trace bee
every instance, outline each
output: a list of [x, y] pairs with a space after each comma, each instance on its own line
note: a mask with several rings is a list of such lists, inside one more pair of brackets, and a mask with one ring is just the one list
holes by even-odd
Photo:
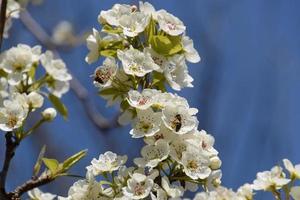
[[100, 83], [100, 84], [104, 84], [105, 83], [103, 79], [104, 79], [104, 75], [101, 69], [96, 69], [96, 70], [93, 76], [94, 77], [94, 81]]
[[182, 125], [182, 118], [180, 114], [177, 114], [175, 117], [174, 121], [173, 122], [176, 133], [177, 132], [181, 129]]

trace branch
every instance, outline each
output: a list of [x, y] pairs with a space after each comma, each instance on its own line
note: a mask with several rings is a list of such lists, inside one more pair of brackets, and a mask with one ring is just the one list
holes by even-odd
[[19, 145], [19, 141], [13, 136], [12, 132], [8, 132], [5, 136], [6, 140], [6, 148], [5, 157], [1, 173], [0, 174], [0, 192], [2, 196], [6, 196], [6, 192], [5, 188], [6, 180], [9, 168], [11, 161], [15, 154], [15, 151], [18, 145]]
[[0, 49], [1, 49], [3, 38], [4, 29], [5, 29], [6, 16], [7, 0], [2, 0], [1, 3], [1, 7], [0, 22]]
[[[118, 126], [117, 120], [116, 116], [112, 121], [108, 120], [103, 116], [99, 113], [91, 101], [89, 97], [88, 91], [72, 73], [71, 73], [73, 77], [70, 84], [72, 90], [81, 102], [85, 109], [84, 109], [86, 113], [89, 118], [97, 128], [103, 132], [116, 127]], [[52, 39], [36, 20], [31, 16], [29, 12], [25, 11], [23, 11], [20, 18], [23, 23], [27, 29], [31, 32], [40, 43], [46, 47], [51, 50], [59, 57], [60, 57], [59, 53], [57, 50], [57, 45], [53, 43]]]
[[8, 196], [11, 200], [21, 200], [21, 198], [20, 197], [25, 193], [33, 189], [49, 183], [55, 179], [50, 176], [45, 174], [43, 175], [42, 175], [38, 178], [37, 179], [33, 179], [33, 178], [27, 181], [20, 186], [17, 187], [14, 191], [9, 193]]

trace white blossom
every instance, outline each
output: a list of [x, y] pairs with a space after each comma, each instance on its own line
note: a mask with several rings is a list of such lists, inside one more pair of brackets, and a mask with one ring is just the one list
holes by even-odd
[[120, 24], [120, 20], [122, 16], [131, 14], [135, 9], [134, 7], [129, 5], [123, 4], [115, 4], [112, 9], [105, 11], [101, 11], [99, 17], [98, 15], [98, 19], [99, 23], [107, 23], [110, 25], [115, 26], [119, 26]]
[[195, 129], [198, 125], [198, 121], [196, 117], [190, 114], [190, 109], [182, 105], [177, 105], [179, 106], [169, 104], [163, 109], [162, 114], [163, 114], [162, 118], [165, 125], [167, 127], [175, 133], [178, 134], [185, 134]]
[[150, 193], [152, 189], [154, 182], [152, 179], [143, 174], [139, 173], [134, 173], [131, 177], [127, 182], [127, 187], [124, 187], [123, 190], [124, 195], [132, 199], [142, 199], [148, 196], [149, 196]]
[[150, 17], [140, 12], [135, 12], [133, 13], [128, 15], [124, 15], [120, 18], [119, 23], [123, 30], [124, 35], [128, 36], [129, 37], [134, 37], [143, 32], [148, 24], [149, 24]]
[[188, 149], [188, 150], [182, 153], [182, 163], [184, 167], [184, 171], [186, 174], [188, 176], [193, 179], [203, 179], [207, 178], [210, 174], [211, 173], [211, 169], [209, 168], [210, 162], [210, 161], [207, 155], [203, 152], [195, 149], [191, 150]]
[[250, 184], [247, 183], [245, 184], [240, 187], [239, 188], [237, 192], [238, 195], [245, 198], [246, 200], [250, 200], [253, 199], [253, 194], [254, 196], [253, 190], [253, 186]]
[[300, 200], [300, 186], [295, 186], [293, 187], [292, 187], [290, 192], [291, 196], [295, 199], [293, 200]]
[[29, 196], [31, 200], [54, 200], [57, 196], [58, 195], [54, 195], [50, 193], [43, 193], [40, 189], [36, 188], [34, 188], [34, 189], [28, 192], [28, 196]]
[[9, 0], [7, 1], [6, 16], [8, 18], [19, 18], [20, 8], [20, 6], [18, 2], [14, 0]]
[[6, 78], [2, 77], [0, 79], [0, 103], [1, 101], [0, 106], [3, 102], [3, 98], [4, 99], [9, 96], [9, 92], [7, 91], [8, 89], [8, 83]]
[[236, 193], [230, 189], [224, 188], [226, 187], [221, 187], [216, 188], [216, 190], [209, 192], [203, 192], [196, 194], [194, 200], [248, 200], [243, 197], [240, 196]]
[[21, 73], [25, 73], [29, 71], [34, 64], [38, 63], [41, 51], [41, 47], [40, 46], [36, 46], [32, 48], [27, 45], [23, 44], [20, 44], [15, 47], [13, 47], [1, 54], [0, 61], [0, 68], [4, 70], [8, 75], [7, 80], [8, 78], [8, 83], [12, 85], [16, 85], [20, 83], [23, 79], [23, 74]]
[[68, 200], [104, 200], [99, 195], [102, 190], [102, 188], [100, 184], [96, 181], [93, 179], [90, 180], [86, 179], [84, 180], [80, 180], [74, 183], [69, 190], [68, 195]]
[[91, 163], [91, 165], [87, 167], [88, 171], [89, 171], [95, 176], [100, 174], [104, 172], [108, 172], [110, 173], [119, 169], [127, 160], [127, 156], [119, 156], [116, 154], [110, 151], [100, 155], [98, 160], [94, 158]]
[[52, 37], [54, 42], [57, 44], [62, 45], [69, 44], [73, 45], [72, 44], [76, 39], [73, 32], [74, 32], [72, 24], [68, 21], [60, 21], [55, 27], [53, 31]]
[[165, 177], [162, 177], [161, 182], [162, 187], [166, 192], [169, 197], [173, 198], [177, 198], [182, 196], [184, 192], [184, 188], [181, 186], [177, 186], [173, 184], [170, 184], [170, 183], [167, 177], [163, 176]]
[[134, 90], [130, 90], [128, 93], [128, 103], [133, 107], [142, 110], [148, 109], [152, 105], [155, 100], [157, 96], [157, 94], [160, 94], [160, 91], [153, 89], [145, 89], [141, 92]]
[[220, 170], [213, 170], [209, 176], [206, 180], [206, 186], [208, 190], [208, 191], [212, 191], [214, 190], [221, 185], [222, 171]]
[[295, 178], [300, 179], [300, 164], [294, 166], [288, 159], [283, 159], [283, 162], [286, 169], [290, 174], [291, 176], [291, 178]]
[[177, 135], [173, 133], [174, 132], [163, 125], [165, 124], [161, 124], [160, 129], [159, 131], [152, 136], [146, 137], [144, 139], [145, 143], [149, 144], [153, 144], [152, 145], [156, 143], [157, 141], [162, 139], [168, 143], [169, 143], [175, 139]]
[[157, 166], [161, 161], [165, 160], [168, 156], [170, 151], [169, 144], [165, 141], [161, 139], [162, 140], [158, 140], [154, 145], [147, 145], [142, 148], [141, 152], [142, 158], [138, 158], [134, 159], [135, 164], [140, 167], [148, 167], [153, 168]]
[[184, 51], [185, 58], [190, 62], [193, 63], [197, 63], [201, 61], [199, 60], [201, 60], [199, 55], [197, 51], [194, 47], [193, 40], [191, 39], [187, 36], [183, 36], [182, 41], [182, 43]]
[[263, 190], [267, 191], [275, 189], [281, 189], [282, 187], [290, 182], [290, 179], [285, 178], [285, 174], [283, 172], [281, 167], [277, 166], [274, 167], [270, 170], [272, 171], [266, 171], [257, 173], [257, 177], [255, 181], [254, 179], [253, 185], [253, 189], [256, 190]]
[[69, 81], [61, 81], [55, 80], [57, 81], [51, 81], [48, 85], [47, 89], [53, 94], [58, 97], [61, 98], [61, 96], [69, 91], [70, 87], [70, 85]]
[[115, 59], [113, 58], [106, 58], [104, 61], [102, 66], [96, 68], [96, 69], [93, 76], [94, 80], [94, 84], [96, 87], [105, 88], [111, 86], [112, 83], [115, 75], [116, 75], [118, 67], [118, 66]]
[[195, 146], [195, 148], [201, 149], [208, 153], [210, 156], [214, 156], [218, 155], [218, 151], [213, 147], [215, 141], [213, 136], [209, 134], [204, 130], [198, 131], [197, 129], [187, 136], [186, 141], [190, 144], [194, 146]]
[[46, 71], [54, 80], [61, 81], [69, 81], [73, 78], [72, 77], [68, 72], [67, 68], [64, 62], [60, 59], [54, 59], [53, 53], [50, 51], [46, 51], [45, 53], [41, 55], [41, 62]]
[[27, 103], [31, 109], [32, 107], [33, 111], [34, 109], [42, 107], [44, 100], [43, 96], [37, 92], [33, 91], [34, 92], [31, 92], [27, 95], [26, 96]]
[[148, 73], [159, 69], [159, 66], [155, 64], [149, 53], [145, 51], [144, 52], [138, 51], [140, 50], [134, 49], [131, 45], [130, 49], [124, 51], [118, 50], [117, 54], [119, 59], [121, 60], [124, 71], [126, 74], [141, 77], [145, 76]]
[[174, 139], [170, 145], [170, 156], [176, 161], [180, 163], [182, 163], [182, 157], [183, 151], [184, 153], [187, 149], [188, 143], [183, 139], [185, 138], [179, 136], [175, 139]]
[[154, 7], [149, 2], [145, 2], [139, 1], [139, 6], [140, 12], [141, 12], [147, 15], [152, 16], [153, 19], [157, 20], [157, 15]]
[[27, 116], [28, 112], [28, 108], [24, 107], [24, 104], [20, 102], [23, 101], [19, 95], [15, 95], [16, 99], [12, 100], [4, 100], [3, 105], [3, 107], [0, 107], [0, 129], [4, 131], [11, 131], [21, 126], [24, 120]]
[[168, 65], [164, 65], [167, 67], [164, 69], [164, 73], [165, 77], [172, 88], [173, 89], [178, 91], [185, 87], [193, 87], [192, 82], [193, 82], [193, 78], [188, 74], [188, 70], [187, 66], [185, 62], [185, 59], [183, 55], [175, 55], [169, 59], [169, 61]]
[[175, 36], [182, 34], [185, 32], [186, 28], [181, 20], [176, 17], [173, 15], [162, 9], [162, 10], [157, 11], [157, 20], [161, 29], [170, 35]]
[[99, 47], [101, 39], [100, 34], [97, 30], [93, 28], [93, 34], [89, 35], [86, 40], [87, 44], [87, 48], [89, 49], [89, 53], [88, 54], [85, 58], [85, 61], [89, 64], [93, 63], [94, 62], [98, 59], [100, 55], [99, 51]]
[[133, 123], [133, 128], [130, 132], [133, 138], [138, 138], [146, 136], [152, 136], [159, 131], [159, 128], [161, 120], [161, 115], [160, 113], [156, 113], [150, 108], [146, 110], [138, 110], [137, 112], [137, 116]]

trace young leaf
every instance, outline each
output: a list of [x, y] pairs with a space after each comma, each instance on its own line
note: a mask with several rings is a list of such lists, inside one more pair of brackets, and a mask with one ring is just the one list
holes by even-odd
[[106, 88], [108, 89], [104, 89], [99, 92], [99, 95], [113, 95], [119, 92], [114, 88]]
[[183, 50], [181, 42], [181, 38], [179, 36], [173, 37], [175, 36], [170, 36], [156, 35], [155, 37], [154, 35], [151, 41], [151, 46], [156, 52], [165, 56], [171, 56]]
[[123, 32], [122, 28], [116, 27], [118, 28], [113, 28], [113, 27], [107, 24], [105, 24], [102, 29], [102, 31], [107, 33], [118, 34]]
[[46, 145], [44, 145], [41, 150], [38, 157], [35, 166], [34, 164], [33, 175], [35, 177], [39, 174], [43, 160], [42, 162], [42, 158], [43, 158], [46, 151]]
[[64, 104], [62, 103], [58, 97], [50, 93], [48, 97], [51, 102], [56, 110], [66, 119], [68, 116], [68, 111]]
[[83, 150], [65, 160], [62, 164], [62, 168], [63, 172], [67, 171], [68, 170], [75, 164], [85, 156], [87, 152], [87, 150]]
[[56, 159], [42, 158], [42, 160], [46, 166], [51, 172], [53, 174], [55, 174], [57, 171], [59, 164], [59, 163]]

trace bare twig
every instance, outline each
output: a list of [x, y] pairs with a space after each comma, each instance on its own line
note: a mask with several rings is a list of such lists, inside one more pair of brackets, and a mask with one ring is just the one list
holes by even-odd
[[18, 145], [19, 145], [19, 141], [13, 136], [12, 132], [7, 132], [5, 136], [6, 140], [6, 148], [5, 157], [2, 169], [0, 173], [0, 192], [2, 196], [0, 196], [1, 198], [6, 197], [6, 189], [5, 191], [6, 180], [7, 176], [11, 161], [15, 154], [15, 151]]
[[[108, 120], [103, 116], [99, 113], [91, 101], [87, 90], [74, 75], [75, 74], [72, 74], [73, 78], [71, 81], [71, 88], [72, 90], [81, 102], [85, 109], [84, 109], [89, 118], [97, 128], [103, 132], [104, 131], [114, 128], [119, 125], [118, 124], [116, 118], [113, 119], [113, 121]], [[40, 43], [46, 47], [51, 50], [59, 57], [59, 53], [57, 50], [57, 45], [54, 44], [51, 38], [47, 33], [35, 19], [31, 16], [29, 12], [25, 11], [24, 11], [22, 12], [21, 13], [21, 20], [25, 26], [36, 38]]]
[[3, 38], [4, 29], [5, 29], [6, 16], [7, 0], [2, 0], [1, 3], [1, 7], [0, 22], [0, 49], [1, 49]]
[[38, 178], [37, 179], [33, 179], [33, 178], [27, 181], [20, 186], [17, 187], [14, 191], [9, 193], [8, 196], [11, 200], [18, 200], [22, 199], [20, 197], [25, 193], [35, 188], [39, 187], [43, 185], [45, 185], [53, 181], [55, 179], [50, 176], [45, 174], [43, 175], [42, 175]]

